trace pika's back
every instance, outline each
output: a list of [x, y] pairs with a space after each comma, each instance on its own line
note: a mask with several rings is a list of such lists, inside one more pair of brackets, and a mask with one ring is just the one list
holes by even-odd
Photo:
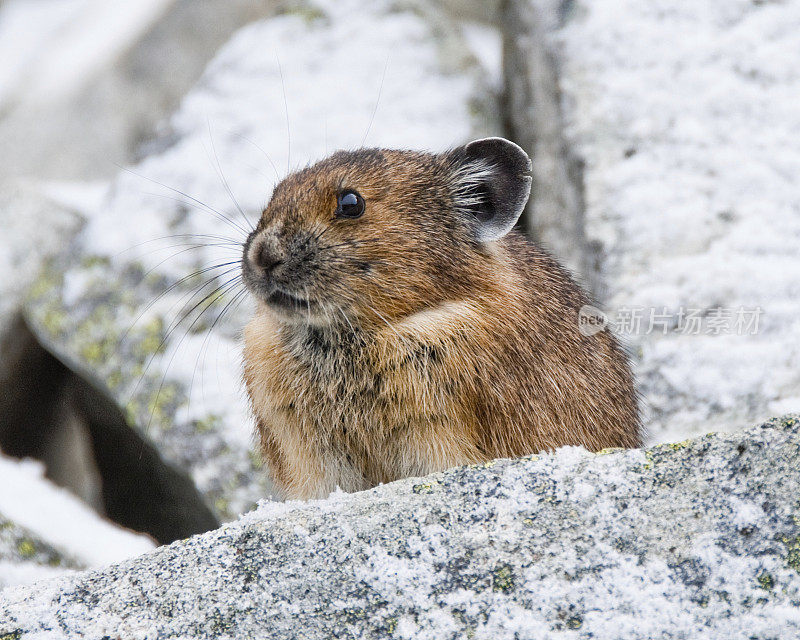
[[639, 445], [638, 418], [631, 374], [623, 352], [607, 330], [588, 337], [578, 331], [578, 311], [588, 299], [555, 260], [511, 230], [526, 203], [530, 187], [530, 161], [517, 145], [492, 137], [438, 155], [385, 149], [342, 152], [288, 177], [278, 187], [245, 247], [242, 264], [245, 282], [257, 301], [257, 311], [245, 334], [245, 377], [264, 453], [276, 482], [292, 497], [321, 496], [338, 486], [348, 491], [452, 466], [579, 443], [592, 449]]

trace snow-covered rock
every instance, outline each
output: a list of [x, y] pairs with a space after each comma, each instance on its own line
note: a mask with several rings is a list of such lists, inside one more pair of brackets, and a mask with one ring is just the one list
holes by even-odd
[[155, 546], [153, 542], [144, 536], [129, 532], [102, 518], [83, 502], [66, 490], [56, 487], [43, 477], [43, 465], [31, 460], [19, 461], [0, 455], [0, 574], [0, 589], [13, 585], [80, 568], [100, 567], [142, 554]]
[[800, 6], [797, 2], [632, 0], [578, 0], [562, 4], [564, 25], [555, 32], [567, 144], [584, 159], [586, 239], [602, 245], [601, 281], [606, 285], [601, 297], [607, 313], [636, 353], [638, 381], [647, 411], [650, 440], [679, 439], [709, 429], [722, 429], [800, 408], [800, 186], [800, 148], [796, 143], [800, 126], [800, 67], [792, 62], [800, 50]]
[[0, 636], [28, 639], [65, 637], [182, 638], [405, 638], [417, 640], [542, 638], [667, 639], [703, 638], [725, 640], [797, 637], [800, 633], [800, 419], [787, 416], [745, 431], [638, 450], [592, 453], [569, 447], [551, 454], [455, 469], [420, 479], [408, 479], [356, 494], [338, 494], [319, 502], [266, 503], [240, 521], [100, 571], [80, 573], [0, 593]]
[[0, 590], [8, 587], [31, 583], [86, 568], [87, 567], [27, 530], [17, 525], [0, 514]]
[[484, 71], [452, 22], [427, 3], [349, 0], [319, 0], [241, 29], [220, 52], [169, 123], [168, 130], [150, 146], [150, 154], [136, 166], [120, 172], [99, 202], [74, 203], [89, 221], [77, 240], [47, 267], [28, 299], [27, 316], [41, 340], [61, 358], [106, 386], [144, 436], [153, 442], [165, 460], [190, 472], [198, 487], [223, 518], [235, 517], [271, 491], [251, 451], [251, 422], [241, 390], [238, 335], [247, 318], [249, 303], [237, 278], [241, 244], [281, 176], [339, 148], [378, 146], [442, 149], [497, 129]]
[[[45, 261], [54, 254], [63, 250], [64, 243], [78, 231], [83, 221], [77, 213], [64, 206], [60, 206], [34, 185], [18, 181], [0, 184], [0, 227], [2, 234], [0, 245], [0, 298], [0, 379], [2, 375], [3, 358], [2, 343], [10, 326], [23, 307], [25, 297], [35, 281]], [[91, 199], [91, 186], [85, 185], [82, 195], [84, 200]]]
[[276, 0], [142, 0], [126, 3], [111, 3], [100, 0], [6, 0], [0, 3], [0, 145], [8, 160], [0, 166], [0, 177], [25, 176], [53, 179], [96, 179], [115, 175], [118, 164], [128, 161], [142, 142], [150, 137], [158, 122], [171, 113], [219, 47], [242, 25], [275, 12]]

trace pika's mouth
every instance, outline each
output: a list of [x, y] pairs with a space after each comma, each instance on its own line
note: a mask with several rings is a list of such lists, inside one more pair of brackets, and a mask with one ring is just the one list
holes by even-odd
[[306, 298], [302, 298], [285, 292], [279, 289], [275, 289], [265, 300], [270, 306], [286, 311], [311, 311], [316, 307], [316, 303]]
[[243, 280], [245, 285], [255, 297], [274, 309], [286, 313], [311, 312], [319, 305], [306, 297], [302, 297], [279, 288], [274, 284], [256, 274], [249, 261], [243, 259], [242, 270]]

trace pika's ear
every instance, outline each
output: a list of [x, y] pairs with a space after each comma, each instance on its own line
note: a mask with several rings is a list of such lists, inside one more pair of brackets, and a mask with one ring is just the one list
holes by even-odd
[[518, 220], [529, 197], [532, 180], [530, 173], [532, 168], [530, 157], [517, 145], [501, 137], [491, 137], [474, 141], [449, 153], [453, 168], [453, 195], [456, 208], [463, 212], [468, 224], [474, 229], [475, 239], [480, 242], [487, 242], [499, 239], [507, 234]]

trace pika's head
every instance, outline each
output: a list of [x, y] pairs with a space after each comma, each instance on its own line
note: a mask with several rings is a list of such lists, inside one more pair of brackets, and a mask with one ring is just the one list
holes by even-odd
[[252, 294], [282, 321], [320, 325], [337, 322], [388, 321], [447, 301], [461, 299], [479, 274], [474, 266], [490, 254], [490, 244], [506, 235], [517, 221], [529, 196], [531, 161], [520, 147], [502, 138], [486, 138], [440, 154], [378, 149], [341, 151], [316, 164], [290, 175], [277, 186], [258, 224], [245, 243], [242, 264], [244, 282]]

